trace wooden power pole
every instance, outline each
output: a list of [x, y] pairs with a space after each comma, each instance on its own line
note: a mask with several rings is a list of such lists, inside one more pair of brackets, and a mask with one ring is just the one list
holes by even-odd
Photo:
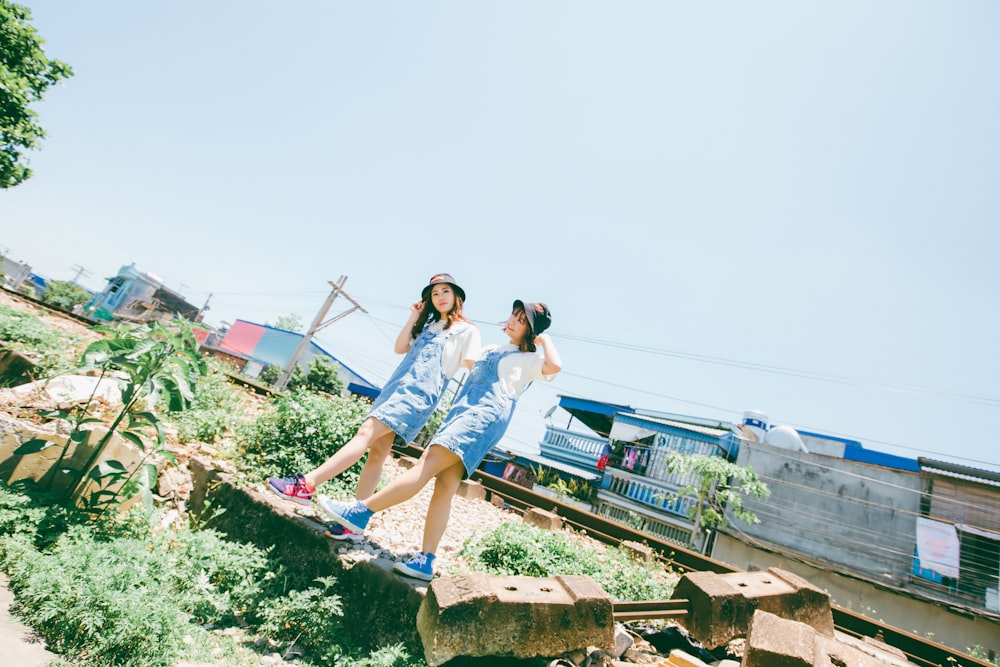
[[[351, 313], [359, 310], [364, 313], [368, 312], [342, 289], [347, 280], [347, 276], [341, 276], [337, 284], [329, 280], [332, 290], [316, 315], [309, 329], [297, 346], [273, 389], [280, 391], [284, 389], [307, 346], [308, 346], [313, 336], [320, 330]], [[324, 322], [323, 320], [338, 295], [341, 295], [353, 304], [352, 308]]]

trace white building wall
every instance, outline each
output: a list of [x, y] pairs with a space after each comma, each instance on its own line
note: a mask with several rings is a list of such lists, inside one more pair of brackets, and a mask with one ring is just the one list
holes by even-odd
[[[729, 524], [750, 538], [770, 547], [888, 583], [901, 584], [906, 581], [912, 568], [917, 520], [920, 511], [921, 481], [918, 473], [774, 447], [763, 443], [743, 443], [736, 463], [754, 470], [772, 493], [766, 501], [744, 498], [745, 507], [756, 514], [761, 523], [751, 527], [732, 516], [727, 518]], [[729, 562], [724, 555], [712, 553], [717, 558]]]

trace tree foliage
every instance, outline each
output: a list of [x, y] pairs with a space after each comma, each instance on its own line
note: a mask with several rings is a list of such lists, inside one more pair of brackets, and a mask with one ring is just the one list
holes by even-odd
[[289, 313], [291, 314], [279, 316], [273, 324], [274, 328], [281, 329], [292, 332], [301, 332], [303, 325], [301, 317], [295, 313]]
[[759, 499], [766, 499], [771, 493], [766, 484], [760, 480], [753, 469], [740, 466], [721, 457], [698, 454], [686, 455], [671, 451], [665, 462], [668, 472], [678, 475], [693, 475], [693, 482], [679, 489], [676, 496], [682, 497], [691, 494], [697, 499], [691, 510], [690, 518], [694, 521], [693, 541], [696, 545], [702, 532], [727, 525], [724, 513], [727, 509], [737, 518], [751, 525], [759, 522], [758, 516], [743, 507], [743, 496], [747, 495]]
[[41, 297], [43, 303], [62, 310], [71, 311], [74, 306], [88, 303], [91, 298], [90, 293], [82, 287], [70, 281], [49, 281], [44, 292]]
[[18, 185], [33, 174], [25, 162], [24, 151], [38, 148], [46, 133], [36, 121], [38, 114], [29, 106], [41, 99], [48, 88], [62, 79], [72, 76], [72, 70], [66, 63], [46, 57], [43, 48], [44, 41], [30, 22], [31, 14], [26, 7], [4, 0], [0, 0], [0, 188], [5, 189]]

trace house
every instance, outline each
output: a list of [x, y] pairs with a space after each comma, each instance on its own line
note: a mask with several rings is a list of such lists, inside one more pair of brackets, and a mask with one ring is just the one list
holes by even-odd
[[194, 322], [199, 321], [200, 309], [186, 301], [183, 296], [166, 287], [159, 278], [151, 274], [138, 271], [133, 264], [121, 267], [117, 275], [107, 279], [107, 285], [103, 291], [94, 296], [85, 308], [85, 312], [93, 319], [107, 321], [117, 321], [121, 320], [140, 323], [157, 320], [167, 320], [178, 317]]
[[[236, 320], [217, 341], [213, 337], [202, 347], [208, 351], [220, 351], [239, 363], [241, 373], [254, 380], [265, 367], [273, 365], [285, 368], [303, 338], [303, 334], [242, 320]], [[297, 362], [305, 371], [315, 358], [325, 358], [337, 364], [340, 376], [350, 393], [371, 398], [378, 396], [380, 388], [367, 380], [314, 342], [310, 342]]]
[[828, 591], [838, 605], [921, 634], [931, 633], [959, 651], [978, 645], [985, 651], [1000, 651], [1000, 614], [997, 589], [1000, 578], [1000, 474], [923, 458], [912, 459], [865, 448], [859, 441], [769, 424], [766, 414], [748, 410], [739, 424], [656, 412], [561, 395], [559, 406], [573, 416], [565, 428], [548, 425], [539, 457], [594, 470], [603, 447], [610, 446], [613, 452], [601, 476], [594, 512], [637, 526], [666, 540], [688, 546], [692, 532], [688, 512], [694, 499], [677, 497], [675, 492], [687, 481], [667, 474], [662, 463], [668, 451], [717, 455], [753, 470], [772, 492], [768, 499], [743, 498], [744, 508], [755, 513], [760, 523], [748, 524], [727, 513], [727, 524], [695, 546], [715, 559], [748, 571], [781, 567]]

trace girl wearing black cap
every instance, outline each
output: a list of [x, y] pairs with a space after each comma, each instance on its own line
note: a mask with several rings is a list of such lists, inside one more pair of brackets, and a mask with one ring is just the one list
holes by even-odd
[[475, 470], [490, 449], [500, 441], [508, 426], [518, 398], [534, 380], [551, 381], [561, 369], [560, 357], [550, 337], [543, 333], [551, 323], [551, 313], [545, 304], [524, 302], [517, 300], [504, 329], [510, 340], [506, 345], [486, 346], [455, 399], [447, 417], [416, 465], [403, 473], [374, 495], [346, 506], [323, 496], [318, 501], [321, 509], [339, 524], [356, 533], [362, 533], [373, 513], [403, 502], [417, 493], [433, 478], [435, 483], [425, 522], [422, 551], [404, 562], [396, 562], [394, 569], [406, 575], [426, 580], [432, 579], [435, 554], [448, 522], [452, 499], [461, 481]]
[[[462, 312], [466, 294], [449, 274], [435, 274], [422, 290], [421, 299], [411, 305], [409, 318], [397, 337], [395, 352], [406, 355], [387, 382], [355, 436], [324, 463], [310, 473], [266, 479], [266, 486], [282, 498], [304, 505], [310, 504], [317, 486], [341, 473], [369, 452], [356, 489], [356, 497], [363, 498], [373, 493], [380, 479], [382, 468], [396, 434], [410, 443], [430, 418], [438, 404], [448, 380], [463, 367], [471, 369], [479, 353], [480, 335], [478, 328], [466, 319]], [[328, 534], [335, 539], [361, 539], [338, 525], [330, 526]]]

